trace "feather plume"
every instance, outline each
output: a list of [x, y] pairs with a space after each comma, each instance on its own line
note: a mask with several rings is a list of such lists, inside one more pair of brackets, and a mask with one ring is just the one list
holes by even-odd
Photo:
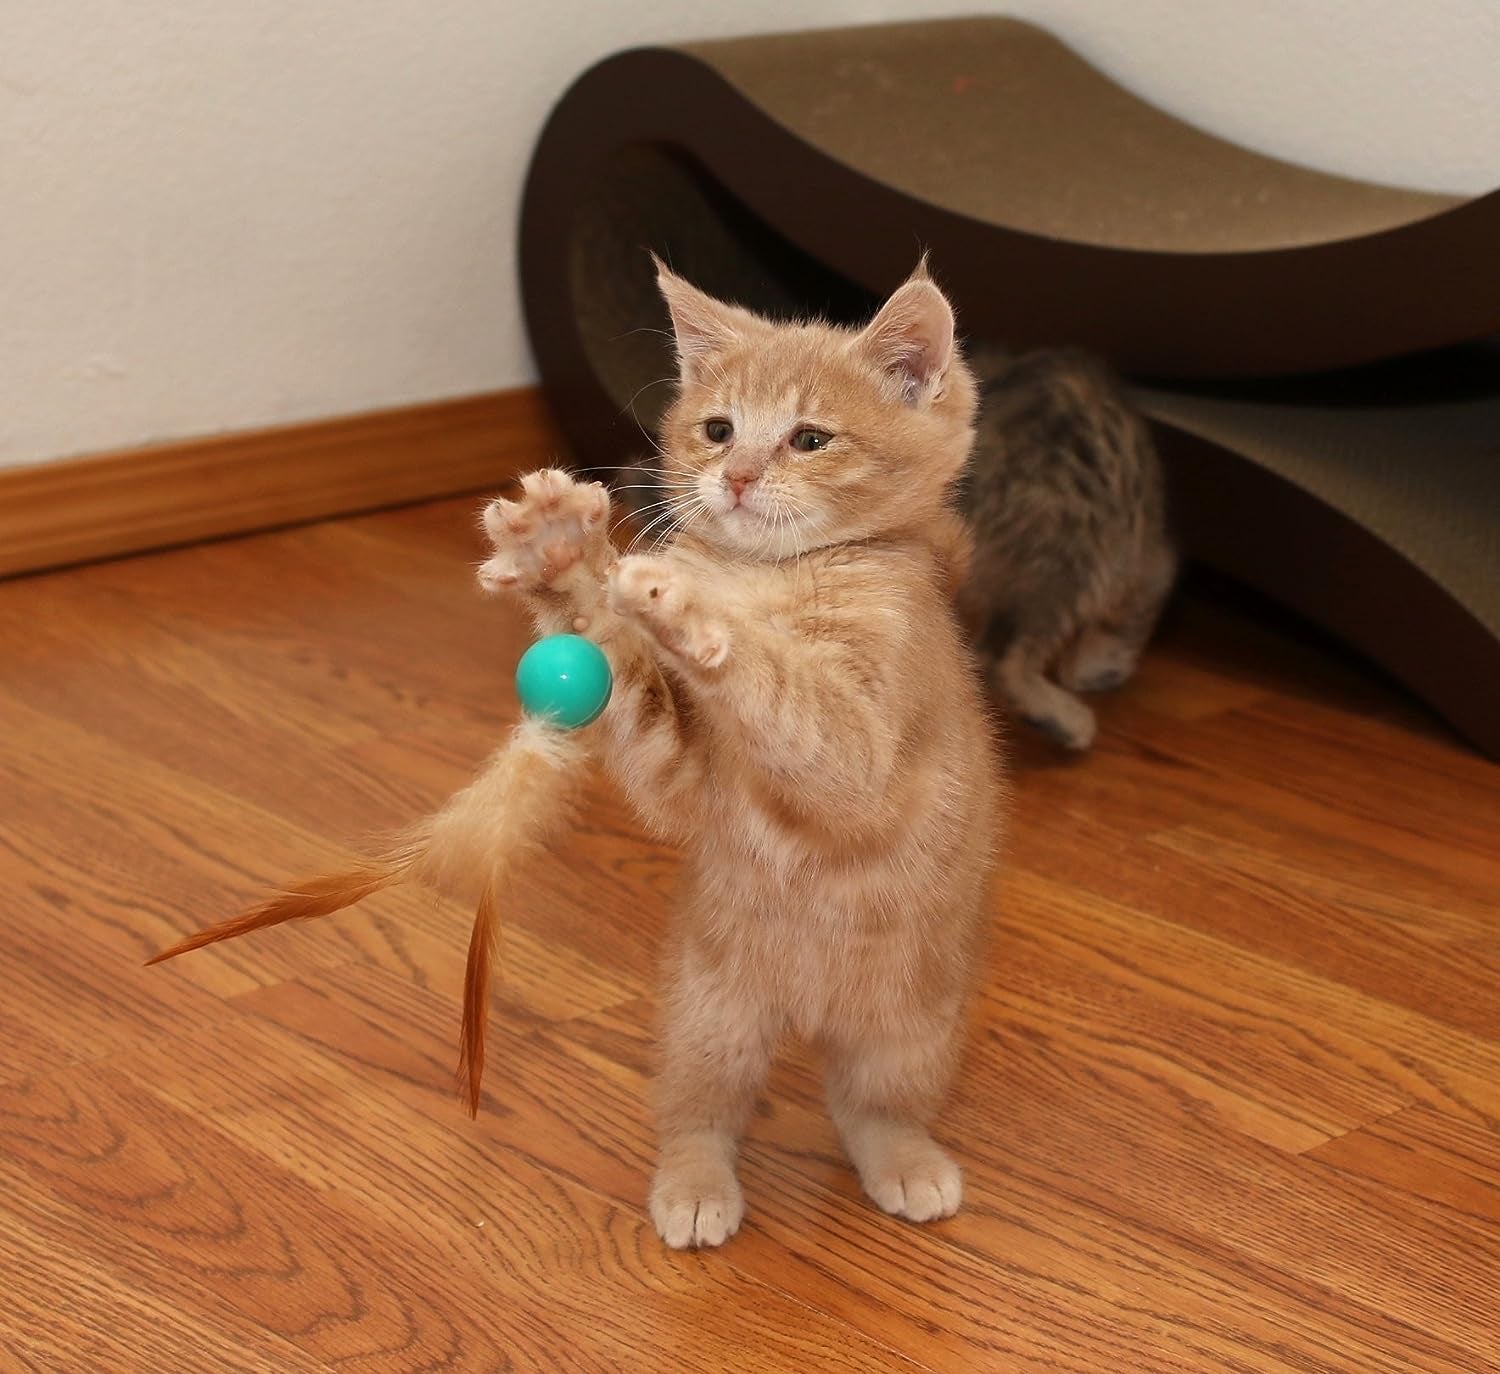
[[477, 1115], [485, 1053], [485, 1033], [493, 958], [498, 940], [499, 896], [520, 863], [543, 849], [571, 821], [588, 755], [582, 740], [538, 720], [524, 719], [469, 785], [458, 792], [435, 814], [411, 829], [384, 852], [341, 871], [300, 881], [242, 913], [194, 933], [146, 961], [153, 965], [204, 946], [288, 921], [317, 918], [342, 910], [382, 889], [413, 877], [428, 882], [450, 895], [478, 898], [466, 967], [458, 1078], [471, 1115]]

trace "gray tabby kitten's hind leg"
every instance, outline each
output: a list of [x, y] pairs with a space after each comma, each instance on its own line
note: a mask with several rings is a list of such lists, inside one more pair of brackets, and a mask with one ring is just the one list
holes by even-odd
[[1064, 747], [1079, 752], [1089, 749], [1094, 739], [1097, 726], [1093, 711], [1077, 697], [1052, 681], [1045, 674], [1046, 654], [1033, 642], [1017, 638], [996, 661], [993, 672], [997, 687], [1023, 719], [1042, 730]]
[[1140, 657], [1141, 642], [1128, 638], [1116, 631], [1102, 626], [1090, 626], [1081, 631], [1059, 660], [1057, 674], [1059, 682], [1071, 692], [1098, 693], [1112, 691], [1124, 685], [1134, 673]]
[[1152, 634], [1176, 575], [1176, 556], [1164, 542], [1148, 552], [1115, 613], [1082, 629], [1062, 654], [1057, 665], [1057, 678], [1069, 690], [1088, 693], [1111, 691], [1125, 684], [1134, 673], [1142, 652]]

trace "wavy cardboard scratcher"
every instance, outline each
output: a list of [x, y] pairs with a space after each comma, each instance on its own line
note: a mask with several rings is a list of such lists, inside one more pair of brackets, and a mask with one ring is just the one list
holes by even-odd
[[[654, 250], [703, 287], [768, 313], [856, 318], [927, 249], [969, 332], [1022, 347], [1068, 342], [1097, 348], [1137, 382], [1169, 455], [1180, 525], [1191, 552], [1299, 608], [1391, 669], [1490, 754], [1500, 755], [1500, 351], [1475, 342], [1500, 331], [1500, 192], [1469, 200], [1354, 182], [1256, 155], [1164, 114], [1108, 79], [1047, 33], [1017, 20], [980, 18], [789, 34], [622, 52], [583, 74], [556, 106], [535, 151], [522, 208], [521, 273], [527, 320], [544, 383], [581, 462], [595, 468], [627, 461], [643, 450], [672, 372], [664, 327], [646, 249]], [[1465, 343], [1453, 362], [1368, 366]], [[1460, 363], [1465, 394], [1449, 394]]]

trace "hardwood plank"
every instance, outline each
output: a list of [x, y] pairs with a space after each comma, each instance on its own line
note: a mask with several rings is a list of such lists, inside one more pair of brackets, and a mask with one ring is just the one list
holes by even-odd
[[1334, 866], [1290, 841], [1278, 846], [1250, 844], [1194, 826], [1185, 826], [1153, 836], [1147, 845], [1158, 874], [1164, 865], [1158, 851], [1168, 851], [1174, 881], [1158, 884], [1158, 910], [1170, 911], [1174, 919], [1343, 984], [1388, 1003], [1411, 1009], [1485, 1039], [1500, 1039], [1500, 949], [1493, 937], [1493, 920], [1478, 903], [1453, 899], [1440, 908], [1360, 873]]
[[1085, 1056], [1024, 1024], [990, 1024], [976, 1044], [968, 1071], [986, 1085], [986, 1098], [962, 1092], [953, 1115], [953, 1130], [963, 1138], [998, 1129], [987, 1095], [1002, 1093], [1008, 1110], [1000, 1136], [1005, 1159], [1064, 1173], [1071, 1187], [1154, 1225], [1171, 1225], [1208, 1253], [1283, 1272], [1304, 1292], [1321, 1295], [1330, 1308], [1346, 1302], [1362, 1312], [1381, 1312], [1413, 1334], [1405, 1345], [1410, 1359], [1426, 1340], [1460, 1356], [1460, 1364], [1488, 1354], [1500, 1322], [1500, 1295], [1490, 1279], [1500, 1262], [1500, 1230], [1478, 1233], [1438, 1209], [1335, 1172], [1313, 1160], [1192, 1122], [1190, 1115], [1165, 1113], [1149, 1087], [1144, 1092], [1105, 1055]]
[[[1437, 846], [1460, 862], [1472, 861], [1478, 871], [1493, 874], [1499, 861], [1493, 841], [1493, 825], [1500, 808], [1491, 776], [1494, 764], [1462, 752], [1457, 746], [1417, 748], [1417, 738], [1391, 725], [1367, 721], [1354, 738], [1325, 728], [1329, 716], [1343, 721], [1347, 717], [1311, 703], [1271, 703], [1239, 710], [1208, 721], [1180, 722], [1151, 744], [1163, 757], [1187, 769], [1209, 770], [1243, 788], [1248, 803], [1275, 796], [1279, 809], [1290, 809], [1296, 818], [1335, 818], [1350, 830], [1388, 835], [1394, 845]], [[1127, 717], [1120, 722], [1126, 741], [1141, 727]], [[1296, 729], [1289, 723], [1300, 716], [1307, 717]]]
[[6, 1046], [0, 1053], [0, 1078], [22, 1077], [66, 1064], [91, 1062], [157, 1037], [179, 1038], [189, 1035], [221, 1013], [221, 1003], [208, 992], [184, 986], [171, 1000], [162, 999], [143, 968], [117, 965], [83, 937], [16, 922], [0, 922], [0, 961], [7, 969], [5, 1000]]
[[530, 388], [255, 431], [205, 437], [114, 453], [0, 471], [0, 576], [476, 489], [538, 464], [537, 455], [561, 446], [538, 390]]
[[0, 1309], [0, 1362], [7, 1350], [29, 1367], [44, 1370], [190, 1369], [209, 1363], [213, 1369], [242, 1374], [263, 1374], [269, 1367], [292, 1374], [315, 1374], [329, 1367], [224, 1307], [209, 1315], [162, 1301], [163, 1293], [181, 1289], [164, 1265], [151, 1272], [149, 1282], [131, 1282], [114, 1273], [109, 1265], [79, 1254], [66, 1227], [38, 1228], [0, 1203], [6, 1245], [7, 1301]]
[[[1500, 1119], [1500, 1045], [1234, 945], [1090, 894], [1085, 900], [1054, 880], [1018, 873], [1012, 877], [997, 938], [1001, 972], [981, 994], [1065, 1042], [1111, 1058], [1121, 1072], [1131, 1071], [1189, 1111], [1288, 1150], [1301, 1150], [1415, 1100], [1485, 1123]], [[1302, 1014], [1288, 1019], [1285, 1008], [1294, 1002]]]
[[[1179, 661], [1167, 661], [1159, 657], [1146, 657], [1130, 689], [1130, 701], [1133, 709], [1179, 721], [1198, 721], [1215, 718], [1227, 712], [1252, 706], [1265, 695], [1264, 687], [1242, 677], [1209, 670]], [[1106, 703], [1106, 720], [1116, 714], [1112, 703]]]
[[[17, 704], [0, 692], [0, 727], [12, 733], [0, 760], [0, 780], [12, 809], [1, 843], [10, 857], [0, 884], [13, 891], [30, 890], [23, 909], [34, 932], [52, 928], [64, 954], [72, 943], [107, 977], [93, 941], [117, 959], [128, 958], [132, 978], [145, 958], [215, 914], [232, 910], [262, 892], [269, 876], [247, 865], [261, 849], [283, 854], [292, 870], [308, 869], [330, 857], [329, 848], [280, 818], [229, 798], [88, 732]], [[166, 988], [207, 975], [207, 988], [222, 993], [283, 976], [322, 944], [344, 958], [350, 933], [371, 928], [357, 921], [322, 925], [303, 933], [296, 952], [283, 955], [292, 932], [267, 932], [267, 939], [166, 971]]]
[[[513, 667], [504, 645], [521, 632], [520, 619], [481, 602], [468, 579], [451, 596], [458, 615], [442, 622], [441, 645], [423, 627], [432, 597], [395, 591], [348, 562], [346, 548], [311, 528], [268, 536], [277, 576], [310, 583], [297, 605], [265, 596], [267, 547], [234, 544], [159, 555], [170, 575], [143, 573], [134, 559], [0, 587], [0, 631], [17, 642], [5, 676], [9, 692], [28, 701], [49, 700], [67, 712], [87, 703], [95, 720], [137, 711], [150, 721], [152, 698], [136, 701], [132, 679], [147, 679], [153, 696], [210, 694], [215, 709], [259, 716], [302, 711], [306, 743], [315, 747], [331, 731], [409, 729], [447, 716], [462, 722], [503, 720]], [[214, 669], [214, 680], [172, 673], [173, 658], [192, 654]], [[117, 693], [100, 694], [89, 667], [124, 675]], [[171, 729], [172, 715], [158, 711], [157, 727]], [[450, 665], [461, 658], [471, 671], [455, 676]]]
[[[26, 973], [50, 959], [45, 949], [65, 936], [66, 980], [88, 975], [114, 990], [186, 983], [226, 996], [281, 979], [300, 969], [357, 958], [422, 982], [435, 981], [459, 994], [471, 913], [418, 888], [382, 894], [359, 911], [301, 928], [266, 932], [254, 942], [223, 946], [149, 973], [139, 967], [143, 960], [186, 931], [244, 905], [287, 876], [349, 859], [351, 850], [316, 840], [307, 830], [121, 749], [71, 725], [13, 704], [0, 693], [0, 720], [26, 739], [0, 760], [0, 781], [18, 757], [48, 771], [46, 788], [29, 789], [34, 774], [11, 773], [21, 807], [0, 842], [10, 861], [0, 870], [0, 894], [11, 898], [11, 929], [0, 929], [0, 941], [35, 942], [39, 951], [13, 982], [8, 1016], [30, 1006], [35, 1035], [15, 1038], [0, 1053], [0, 1073], [37, 1067], [58, 1051], [45, 1028], [70, 1021], [60, 982], [50, 974], [39, 982], [35, 1006], [28, 1001]], [[501, 952], [506, 1006], [513, 1013], [547, 1020], [573, 1015], [639, 994], [637, 982], [621, 983], [574, 945], [554, 937], [544, 916], [510, 923]], [[546, 912], [546, 891], [524, 883], [513, 897], [518, 909]], [[252, 872], [221, 857], [245, 845], [262, 868]], [[85, 856], [75, 839], [87, 829], [94, 839]], [[191, 901], [164, 901], [158, 893], [191, 894]], [[95, 1008], [83, 992], [85, 1013]]]
[[1488, 1227], [1500, 1226], [1500, 1133], [1443, 1115], [1430, 1107], [1414, 1105], [1314, 1148], [1309, 1157], [1408, 1194], [1439, 1204]]
[[[1104, 736], [1091, 758], [1029, 771], [1021, 779], [1020, 802], [1032, 812], [1103, 827], [1119, 839], [1143, 839], [1186, 824], [1276, 847], [1282, 834], [1292, 843], [1326, 849], [1325, 872], [1354, 871], [1440, 910], [1454, 898], [1470, 906], [1491, 903], [1500, 886], [1500, 852], [1455, 842], [1437, 825], [1422, 827], [1419, 806], [1404, 825], [1364, 797], [1355, 808], [1311, 797], [1292, 772], [1269, 781], [1241, 771], [1220, 755], [1220, 741], [1235, 739], [1238, 724], [1228, 717], [1187, 727], [1123, 709], [1115, 718], [1116, 734]], [[1500, 803], [1494, 794], [1477, 796], [1475, 825], [1481, 828]], [[1373, 766], [1364, 780], [1365, 793], [1384, 786], [1379, 768]], [[1431, 778], [1422, 786], [1437, 791], [1446, 784]], [[1024, 841], [1026, 831], [1018, 829], [1015, 840]]]

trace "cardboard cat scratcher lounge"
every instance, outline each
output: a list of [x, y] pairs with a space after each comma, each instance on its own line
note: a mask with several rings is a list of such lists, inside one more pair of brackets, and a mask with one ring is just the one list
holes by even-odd
[[581, 76], [556, 106], [534, 154], [523, 205], [521, 274], [526, 314], [545, 386], [582, 464], [599, 469], [636, 458], [671, 388], [668, 337], [638, 326], [660, 315], [648, 247], [712, 292], [766, 312], [859, 318], [926, 247], [969, 332], [1020, 347], [1072, 342], [1098, 349], [1130, 378], [1163, 443], [1180, 531], [1189, 552], [1307, 614], [1388, 668], [1490, 755], [1500, 751], [1500, 360], [1500, 228], [1500, 192], [1468, 200], [1357, 182], [1262, 157], [1168, 116], [1102, 75], [1049, 34], [1017, 20], [986, 18], [880, 26], [639, 49], [609, 58]]

